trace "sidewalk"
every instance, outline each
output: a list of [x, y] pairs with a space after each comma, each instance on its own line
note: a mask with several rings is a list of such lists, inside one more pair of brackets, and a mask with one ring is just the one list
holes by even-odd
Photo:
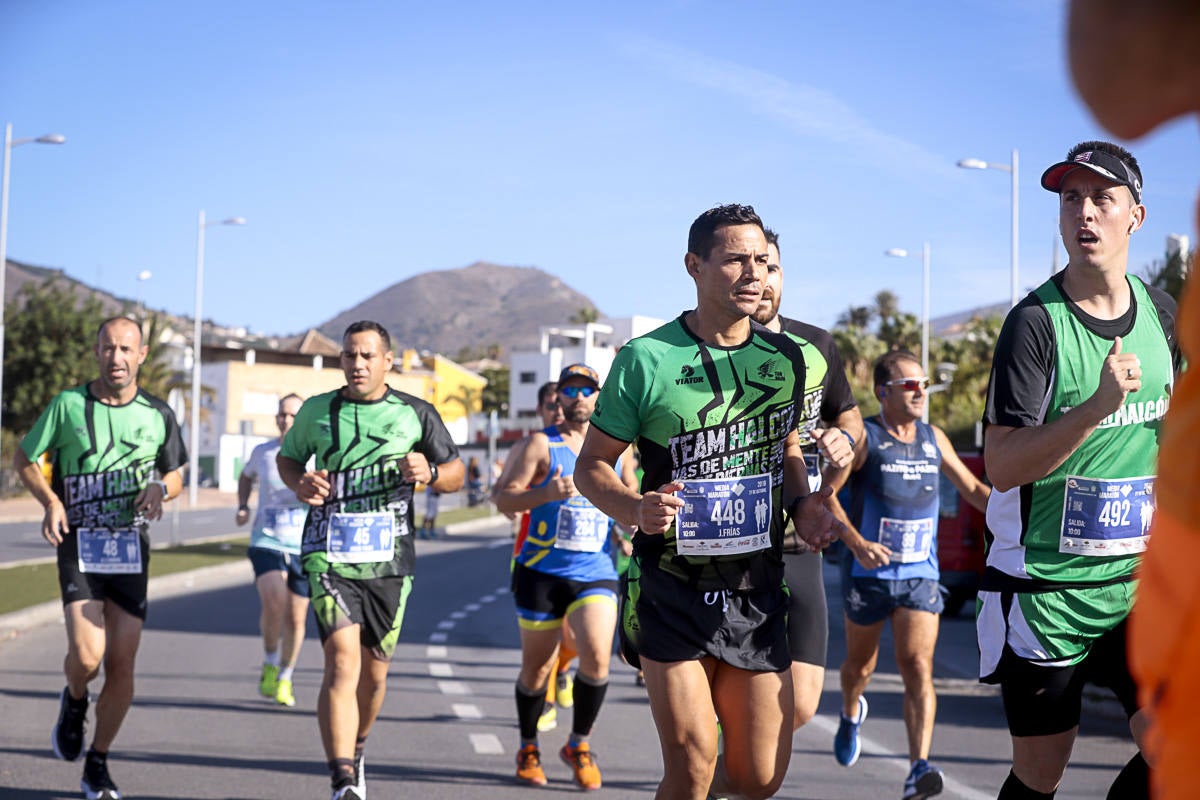
[[[26, 492], [13, 497], [0, 498], [0, 522], [6, 523], [35, 522], [43, 519], [43, 509], [39, 502]], [[215, 488], [199, 488], [196, 509], [235, 508], [237, 504], [236, 494], [231, 492], [222, 492]], [[173, 504], [181, 504], [181, 510], [188, 510], [188, 495], [186, 487], [180, 496], [169, 502]]]

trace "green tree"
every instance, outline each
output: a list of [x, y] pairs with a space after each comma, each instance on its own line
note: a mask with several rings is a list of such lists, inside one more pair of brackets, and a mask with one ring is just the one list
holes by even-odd
[[599, 318], [599, 313], [594, 307], [588, 306], [577, 309], [567, 321], [574, 324], [583, 324], [596, 322]]
[[1143, 274], [1149, 284], [1164, 291], [1170, 295], [1177, 301], [1181, 298], [1183, 289], [1190, 273], [1190, 265], [1193, 260], [1192, 253], [1186, 253], [1180, 250], [1166, 255], [1164, 259], [1155, 261], [1145, 268]]
[[27, 284], [5, 309], [3, 427], [20, 436], [29, 430], [52, 397], [67, 388], [81, 384], [96, 377], [97, 369], [94, 351], [97, 328], [107, 315], [98, 299], [92, 295], [81, 301], [68, 289], [54, 282]]
[[974, 449], [976, 423], [982, 418], [993, 353], [1003, 320], [999, 315], [984, 318], [974, 317], [966, 325], [962, 336], [931, 342], [931, 371], [937, 372], [937, 365], [941, 363], [953, 364], [952, 378], [946, 390], [930, 394], [930, 419], [943, 428], [958, 449]]
[[482, 413], [489, 413], [495, 410], [502, 417], [507, 415], [510, 380], [510, 371], [508, 367], [504, 367], [483, 369], [480, 374], [489, 381], [482, 391]]

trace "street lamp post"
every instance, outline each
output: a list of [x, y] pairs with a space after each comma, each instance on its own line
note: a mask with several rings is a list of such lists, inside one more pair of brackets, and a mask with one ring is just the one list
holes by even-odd
[[994, 163], [972, 158], [963, 159], [957, 162], [958, 167], [970, 169], [995, 169], [1011, 173], [1011, 269], [1010, 306], [1014, 308], [1018, 301], [1019, 285], [1019, 154], [1017, 149], [1013, 149], [1011, 164]]
[[[922, 261], [922, 330], [921, 363], [924, 376], [929, 379], [929, 353], [930, 303], [929, 299], [930, 287], [930, 246], [927, 241], [923, 246], [921, 255]], [[911, 256], [916, 257], [917, 253], [911, 253], [905, 249], [897, 248], [892, 248], [885, 251], [885, 256], [905, 258]], [[927, 396], [923, 412], [923, 422], [929, 422], [929, 405]]]
[[144, 317], [143, 294], [143, 286], [145, 281], [149, 280], [152, 276], [152, 272], [148, 270], [141, 270], [137, 276], [138, 283], [137, 302], [138, 320], [141, 322]]
[[[0, 409], [3, 409], [3, 373], [5, 326], [4, 321], [5, 303], [5, 287], [7, 268], [7, 256], [6, 251], [8, 198], [11, 148], [28, 143], [61, 144], [66, 141], [65, 135], [57, 134], [49, 134], [37, 137], [18, 139], [12, 139], [12, 123], [7, 123], [5, 127], [2, 174], [0, 172]], [[0, 464], [4, 463], [0, 457]]]
[[202, 302], [205, 228], [215, 225], [244, 225], [247, 221], [241, 217], [234, 217], [218, 221], [206, 222], [205, 210], [200, 209], [198, 219], [197, 258], [195, 296], [194, 323], [192, 347], [193, 351], [191, 389], [191, 405], [189, 439], [189, 507], [195, 508], [198, 500], [198, 462], [200, 411], [201, 365]]

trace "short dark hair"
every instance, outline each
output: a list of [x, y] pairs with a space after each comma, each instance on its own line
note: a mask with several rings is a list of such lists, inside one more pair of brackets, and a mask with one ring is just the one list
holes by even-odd
[[689, 229], [688, 244], [688, 251], [706, 260], [711, 253], [716, 231], [724, 226], [753, 224], [764, 230], [763, 222], [751, 205], [728, 204], [712, 208], [698, 216]]
[[[1100, 151], [1116, 157], [1126, 164], [1136, 176], [1140, 186], [1145, 183], [1136, 158], [1126, 149], [1118, 144], [1101, 140], [1095, 140], [1078, 143], [1068, 151], [1065, 161], [1072, 161], [1081, 153], [1091, 151]], [[1141, 200], [1135, 196], [1135, 200]]]
[[387, 330], [382, 325], [377, 322], [369, 320], [362, 320], [353, 323], [347, 327], [343, 335], [343, 342], [350, 336], [354, 334], [370, 331], [376, 332], [380, 337], [383, 343], [385, 352], [392, 352], [391, 338]]
[[116, 315], [107, 318], [100, 323], [96, 332], [96, 339], [98, 341], [105, 328], [111, 324], [118, 321], [132, 324], [137, 328], [139, 341], [140, 344], [144, 344], [144, 333], [139, 321], [127, 315]]
[[546, 402], [548, 397], [554, 397], [557, 392], [557, 383], [554, 381], [548, 381], [539, 387], [537, 398], [538, 404], [540, 406]]
[[908, 361], [920, 365], [921, 361], [913, 352], [903, 349], [898, 349], [887, 352], [877, 360], [874, 366], [873, 376], [874, 386], [879, 387], [895, 377], [895, 366], [902, 361]]
[[768, 245], [774, 245], [778, 251], [779, 248], [779, 234], [772, 229], [764, 227], [764, 232]]

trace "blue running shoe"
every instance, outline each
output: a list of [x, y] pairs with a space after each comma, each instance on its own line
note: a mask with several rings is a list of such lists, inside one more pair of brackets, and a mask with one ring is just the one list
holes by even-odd
[[943, 774], [941, 770], [931, 765], [924, 759], [919, 759], [913, 763], [911, 770], [904, 784], [904, 792], [902, 800], [924, 800], [935, 795], [940, 794], [943, 790]]
[[864, 696], [860, 696], [858, 703], [858, 711], [857, 720], [852, 720], [844, 715], [840, 715], [840, 723], [834, 741], [834, 752], [837, 762], [843, 766], [849, 767], [855, 764], [861, 753], [860, 729], [868, 714], [868, 704]]

